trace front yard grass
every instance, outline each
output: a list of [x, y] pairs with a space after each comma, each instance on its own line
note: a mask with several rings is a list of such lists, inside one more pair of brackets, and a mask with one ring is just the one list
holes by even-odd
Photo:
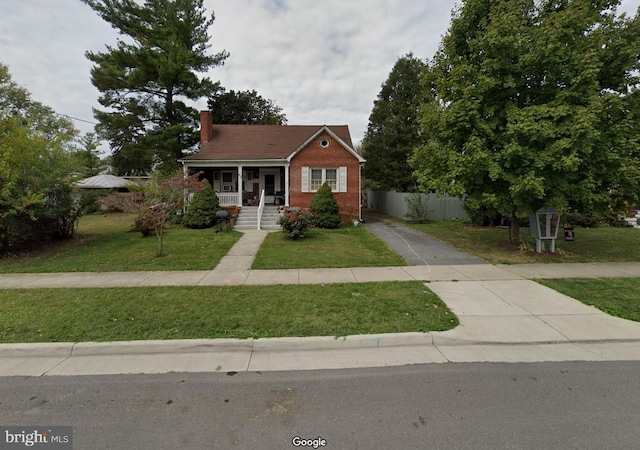
[[640, 322], [640, 278], [607, 278], [605, 279], [553, 279], [535, 280], [539, 283], [580, 301], [585, 304], [594, 306], [604, 312], [613, 316]]
[[163, 287], [132, 288], [0, 290], [0, 342], [59, 342], [218, 338], [257, 338], [291, 336], [342, 336], [358, 334], [442, 331], [458, 326], [458, 320], [442, 301], [420, 281], [400, 282], [285, 286]]
[[523, 246], [510, 245], [508, 230], [503, 228], [472, 226], [459, 221], [432, 222], [425, 224], [410, 223], [397, 219], [393, 219], [419, 230], [453, 246], [462, 251], [482, 258], [493, 264], [552, 263], [618, 262], [640, 261], [640, 230], [631, 228], [616, 228], [605, 226], [594, 228], [575, 228], [575, 242], [565, 241], [562, 228], [559, 232], [556, 244], [556, 253], [552, 254], [547, 252], [540, 254], [535, 253], [535, 240], [531, 237], [529, 228], [521, 228], [521, 237], [525, 243]]
[[141, 233], [128, 231], [136, 218], [133, 214], [111, 214], [106, 216], [100, 215], [92, 215], [81, 217], [76, 236], [72, 240], [58, 242], [40, 251], [31, 254], [0, 259], [0, 273], [32, 272], [36, 273], [55, 272], [142, 271], [177, 270], [206, 270], [213, 269], [219, 261], [242, 235], [238, 232], [223, 232], [216, 234], [214, 229], [198, 230], [176, 227], [165, 230], [163, 256], [157, 257], [158, 240], [153, 233], [147, 237], [143, 237]]
[[396, 253], [391, 251], [385, 243], [361, 226], [355, 227], [348, 224], [336, 229], [329, 230], [315, 228], [307, 231], [304, 237], [295, 241], [287, 238], [282, 232], [270, 233], [265, 240], [253, 262], [252, 269], [282, 269], [315, 268], [381, 267], [388, 266], [406, 266], [406, 261]]

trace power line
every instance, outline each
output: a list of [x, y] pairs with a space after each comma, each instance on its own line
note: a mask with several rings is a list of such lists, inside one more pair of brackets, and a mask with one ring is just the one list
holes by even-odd
[[73, 120], [90, 124], [94, 125], [98, 125], [98, 123], [90, 121], [83, 119], [78, 118], [64, 114], [56, 112], [54, 112], [54, 114]]

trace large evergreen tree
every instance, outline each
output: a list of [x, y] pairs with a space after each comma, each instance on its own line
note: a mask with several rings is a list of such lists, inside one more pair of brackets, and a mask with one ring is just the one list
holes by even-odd
[[424, 105], [422, 117], [423, 133], [428, 142], [417, 150], [412, 160], [423, 188], [465, 196], [471, 209], [500, 213], [511, 218], [511, 242], [519, 242], [519, 220], [542, 206], [563, 207], [574, 202], [593, 209], [607, 202], [611, 189], [626, 193], [637, 192], [639, 113], [638, 75], [640, 47], [640, 18], [619, 16], [616, 11], [619, 0], [464, 0], [454, 14], [451, 24], [424, 82], [430, 101]]
[[406, 192], [411, 190], [417, 185], [408, 161], [415, 147], [421, 143], [419, 120], [419, 111], [424, 98], [420, 83], [427, 67], [425, 63], [409, 54], [398, 59], [382, 87], [369, 118], [369, 123], [363, 142], [363, 154], [367, 161], [363, 173], [368, 182], [376, 189]]
[[281, 108], [276, 105], [271, 99], [265, 99], [254, 90], [250, 91], [237, 91], [231, 90], [228, 92], [223, 88], [219, 88], [209, 99], [208, 104], [214, 124], [233, 124], [256, 125], [285, 125], [287, 121], [286, 117]]
[[222, 64], [228, 55], [225, 51], [212, 55], [207, 52], [210, 47], [208, 29], [214, 23], [214, 15], [207, 16], [202, 0], [146, 0], [142, 5], [134, 0], [82, 0], [126, 38], [118, 40], [116, 47], [107, 46], [107, 52], [87, 52], [85, 56], [95, 64], [91, 71], [92, 82], [102, 94], [98, 102], [108, 109], [94, 112], [99, 122], [97, 129], [101, 137], [109, 141], [113, 151], [113, 163], [118, 173], [146, 173], [159, 164], [168, 170], [174, 170], [180, 157], [197, 142], [198, 113], [195, 109], [185, 104], [184, 99], [197, 100], [215, 91], [217, 85], [208, 78], [197, 76], [211, 68]]

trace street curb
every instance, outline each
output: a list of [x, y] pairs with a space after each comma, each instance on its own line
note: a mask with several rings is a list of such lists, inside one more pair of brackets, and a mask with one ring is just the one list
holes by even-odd
[[347, 350], [402, 347], [415, 347], [424, 346], [431, 347], [494, 346], [525, 346], [568, 344], [640, 343], [640, 339], [572, 340], [528, 341], [475, 341], [438, 336], [438, 332], [428, 333], [397, 333], [370, 335], [356, 335], [341, 337], [324, 336], [297, 338], [286, 337], [280, 338], [240, 339], [202, 339], [166, 341], [122, 341], [100, 342], [58, 343], [0, 344], [0, 357], [73, 357], [111, 355], [180, 354], [207, 353], [246, 352], [322, 351], [342, 349]]

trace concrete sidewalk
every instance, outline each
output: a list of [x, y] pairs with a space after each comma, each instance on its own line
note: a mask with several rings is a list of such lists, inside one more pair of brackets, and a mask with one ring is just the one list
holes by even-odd
[[[247, 245], [243, 237], [214, 270], [123, 272], [90, 272], [26, 274], [0, 274], [0, 289], [60, 288], [65, 287], [84, 288], [101, 287], [187, 286], [252, 285], [339, 283], [353, 283], [377, 281], [408, 281], [415, 280], [428, 282], [450, 281], [528, 280], [546, 278], [583, 278], [640, 277], [640, 262], [620, 263], [548, 264], [497, 265], [483, 264], [457, 265], [434, 265], [348, 268], [330, 269], [325, 268], [311, 269], [249, 270], [253, 258], [246, 254]], [[256, 241], [261, 237], [256, 235], [251, 238]]]
[[279, 338], [252, 340], [228, 340], [144, 341], [100, 343], [8, 344], [0, 345], [0, 376], [86, 375], [97, 374], [219, 371], [298, 370], [384, 366], [426, 363], [495, 361], [517, 362], [583, 360], [640, 360], [640, 323], [612, 317], [534, 282], [534, 278], [587, 277], [640, 277], [640, 263], [495, 265], [485, 264], [453, 265], [429, 265], [375, 268], [273, 270], [250, 270], [250, 265], [267, 232], [246, 232], [215, 269], [207, 271], [33, 274], [0, 274], [0, 288], [151, 286], [197, 285], [201, 286], [338, 283], [354, 283], [372, 281], [424, 281], [451, 309], [460, 319], [460, 326], [445, 332], [390, 334], [342, 337]]

